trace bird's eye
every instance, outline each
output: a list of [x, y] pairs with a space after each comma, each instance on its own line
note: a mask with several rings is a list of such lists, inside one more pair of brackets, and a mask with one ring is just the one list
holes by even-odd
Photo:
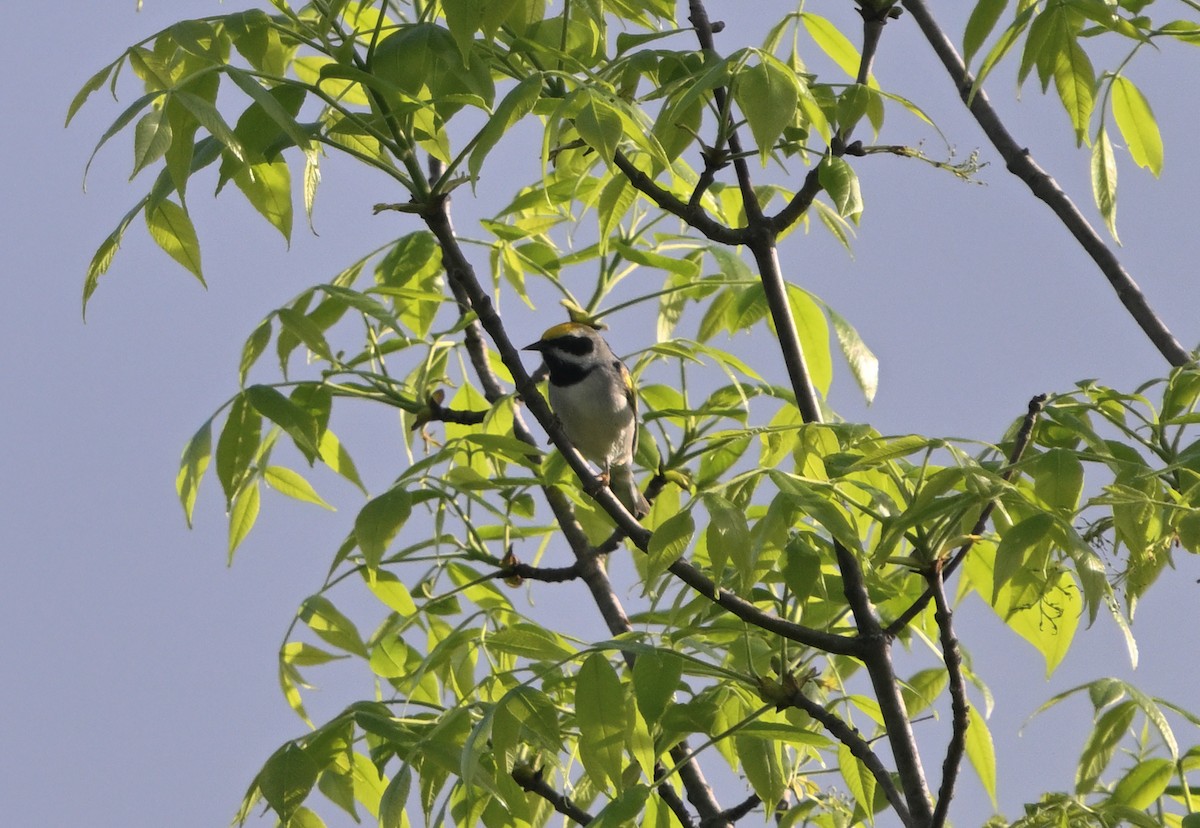
[[562, 351], [569, 354], [579, 356], [585, 356], [593, 352], [594, 348], [594, 344], [591, 339], [584, 337], [567, 336], [560, 339], [558, 343]]

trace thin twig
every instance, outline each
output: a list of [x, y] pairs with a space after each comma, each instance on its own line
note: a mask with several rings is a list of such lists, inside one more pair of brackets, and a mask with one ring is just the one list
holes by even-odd
[[[1035, 424], [1043, 409], [1047, 396], [1041, 393], [1030, 400], [1026, 414], [1016, 436], [1005, 468], [1000, 474], [1005, 483], [1010, 482], [1016, 471], [1016, 467], [1030, 442]], [[998, 495], [984, 506], [968, 538], [943, 568], [943, 578], [953, 573], [962, 562], [984, 530], [997, 503]], [[885, 636], [895, 638], [928, 604], [933, 597], [932, 591], [927, 588], [918, 599], [885, 628]]]
[[[749, 814], [763, 802], [756, 794], [752, 794], [739, 804], [728, 809], [722, 813], [722, 817], [728, 822], [735, 823]], [[701, 828], [709, 828], [706, 826], [701, 826]]]
[[502, 566], [491, 577], [501, 579], [529, 580], [547, 583], [562, 583], [580, 578], [579, 568], [577, 564], [564, 567], [540, 567], [518, 562]]
[[902, 0], [903, 5], [912, 15], [953, 81], [962, 99], [1006, 163], [1009, 171], [1025, 182], [1033, 194], [1048, 205], [1097, 265], [1110, 283], [1122, 304], [1167, 361], [1174, 366], [1186, 365], [1192, 358], [1149, 305], [1142, 291], [1108, 246], [1054, 179], [1037, 164], [1027, 148], [1021, 146], [1007, 129], [982, 89], [975, 89], [975, 81], [950, 39], [934, 18], [923, 0]]
[[943, 763], [943, 775], [930, 828], [942, 828], [946, 822], [949, 806], [954, 794], [957, 778], [964, 754], [966, 734], [969, 726], [969, 714], [970, 710], [962, 668], [962, 660], [958, 642], [953, 629], [952, 614], [945, 591], [941, 568], [936, 565], [925, 575], [936, 606], [935, 616], [949, 681], [952, 715], [952, 732]]

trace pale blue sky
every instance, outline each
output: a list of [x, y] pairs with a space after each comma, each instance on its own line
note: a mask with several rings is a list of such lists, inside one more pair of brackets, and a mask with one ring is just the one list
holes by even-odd
[[[398, 232], [395, 218], [370, 216], [373, 202], [398, 198], [382, 179], [364, 179], [346, 162], [327, 162], [312, 237], [298, 220], [291, 251], [230, 189], [214, 203], [198, 188], [191, 194], [209, 285], [207, 292], [158, 250], [136, 224], [81, 323], [78, 303], [87, 260], [146, 184], [125, 185], [132, 155], [125, 137], [102, 150], [84, 197], [79, 182], [91, 146], [121, 109], [99, 92], [67, 132], [61, 126], [68, 101], [85, 79], [127, 45], [177, 19], [232, 10], [249, 4], [148, 0], [141, 15], [127, 2], [46, 4], [10, 25], [0, 76], [9, 123], [0, 140], [8, 164], [3, 211], [7, 291], [0, 309], [0, 365], [5, 389], [0, 417], [9, 442], [0, 471], [0, 543], [11, 563], [0, 585], [5, 680], [0, 685], [0, 805], [10, 826], [225, 826], [262, 760], [303, 726], [285, 706], [276, 683], [275, 653], [297, 603], [317, 587], [358, 501], [329, 476], [318, 483], [343, 509], [334, 515], [268, 496], [263, 518], [230, 570], [225, 567], [225, 520], [211, 486], [200, 499], [195, 530], [187, 531], [172, 486], [183, 441], [235, 390], [240, 343], [264, 314]], [[1123, 311], [1101, 276], [1045, 209], [1005, 172], [906, 17], [887, 31], [876, 71], [884, 85], [920, 101], [963, 155], [981, 148], [986, 186], [965, 185], [916, 163], [880, 157], [858, 161], [868, 209], [851, 260], [819, 230], [788, 242], [787, 275], [849, 317], [881, 359], [881, 387], [874, 408], [865, 413], [846, 374], [837, 377], [831, 403], [848, 419], [869, 418], [880, 430], [996, 439], [1032, 395], [1090, 377], [1127, 389], [1167, 368]], [[1179, 47], [1145, 55], [1133, 74], [1156, 108], [1168, 150], [1162, 182], [1120, 159], [1122, 258], [1186, 348], [1200, 338], [1194, 294], [1200, 247], [1195, 208], [1200, 169], [1194, 158], [1195, 96], [1178, 91], [1197, 77], [1197, 54]], [[1016, 729], [1053, 692], [1102, 675], [1129, 672], [1109, 623], [1081, 635], [1076, 650], [1050, 682], [1042, 682], [1040, 658], [973, 601], [961, 612], [961, 636], [1002, 702], [991, 722], [1000, 756], [1002, 806], [1014, 818], [1022, 801], [1044, 788], [1069, 790], [1087, 709], [1080, 705], [1036, 721], [1019, 740]], [[1200, 650], [1197, 634], [1198, 562], [1180, 552], [1178, 569], [1144, 602], [1135, 626], [1143, 652], [1134, 680], [1150, 692], [1200, 709], [1190, 672], [1178, 666]], [[1003, 66], [989, 87], [1012, 129], [1092, 216], [1086, 154], [1075, 151], [1064, 113], [1029, 87], [1020, 106], [1013, 100], [1012, 66]], [[390, 414], [360, 410], [340, 415], [340, 432], [376, 487], [404, 462]], [[313, 673], [325, 690], [312, 702], [317, 716], [371, 691], [358, 672]], [[747, 6], [761, 7], [763, 20], [793, 7], [788, 2], [714, 2], [710, 16], [736, 24], [718, 43], [731, 45]], [[990, 809], [967, 771], [958, 824], [977, 824]], [[933, 2], [958, 40], [963, 2]], [[847, 21], [850, 2], [826, 0], [808, 8]], [[481, 187], [481, 198], [513, 185], [499, 180]]]

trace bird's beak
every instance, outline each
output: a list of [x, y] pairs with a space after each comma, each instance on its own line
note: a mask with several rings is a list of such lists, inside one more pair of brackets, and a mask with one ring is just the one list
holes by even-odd
[[539, 341], [523, 347], [521, 350], [530, 351], [542, 351], [545, 345], [544, 341]]

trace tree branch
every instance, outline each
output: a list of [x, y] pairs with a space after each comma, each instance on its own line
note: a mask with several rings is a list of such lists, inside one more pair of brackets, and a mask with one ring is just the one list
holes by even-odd
[[952, 626], [952, 611], [947, 600], [940, 566], [934, 565], [926, 577], [936, 607], [935, 618], [938, 627], [944, 660], [948, 674], [952, 713], [952, 733], [943, 764], [943, 775], [930, 828], [942, 828], [945, 824], [965, 749], [965, 739], [969, 724], [969, 706], [963, 674], [961, 652]]
[[731, 228], [711, 218], [698, 202], [694, 205], [686, 203], [658, 184], [649, 176], [636, 167], [626, 155], [618, 150], [613, 159], [614, 163], [627, 178], [635, 189], [644, 194], [663, 210], [677, 217], [713, 241], [733, 246], [744, 244], [747, 238], [746, 228]]
[[857, 730], [849, 725], [840, 717], [804, 694], [800, 689], [796, 689], [786, 701], [805, 712], [824, 727], [832, 736], [845, 745], [873, 776], [904, 826], [912, 826], [916, 824], [901, 792], [896, 787], [890, 773], [868, 743]]
[[891, 656], [891, 639], [884, 634], [866, 588], [861, 569], [852, 552], [843, 545], [835, 542], [838, 565], [842, 575], [844, 594], [855, 618], [863, 651], [861, 658], [871, 680], [907, 803], [908, 812], [917, 825], [927, 825], [932, 813], [929, 798], [929, 791], [916, 741], [901, 693]]
[[[754, 188], [738, 131], [731, 122], [725, 125], [728, 130], [728, 144], [749, 225], [760, 224], [763, 218], [760, 202]], [[714, 28], [708, 17], [703, 0], [688, 0], [689, 20], [693, 25], [701, 48], [705, 51], [715, 53]], [[720, 113], [728, 113], [727, 93], [723, 86], [713, 89], [713, 98]]]
[[594, 817], [572, 803], [567, 796], [555, 790], [544, 780], [542, 770], [521, 769], [513, 768], [512, 777], [523, 790], [534, 794], [542, 798], [551, 804], [555, 810], [580, 825], [586, 825], [593, 821]]
[[1184, 349], [1149, 305], [1142, 291], [1111, 250], [1053, 178], [1036, 163], [1027, 148], [1020, 146], [1005, 126], [982, 89], [975, 89], [975, 82], [953, 44], [931, 14], [923, 0], [902, 0], [902, 4], [912, 15], [953, 81], [962, 99], [991, 142], [1006, 162], [1008, 169], [1025, 183], [1036, 197], [1046, 203], [1097, 265], [1110, 283], [1122, 304], [1167, 361], [1175, 367], [1191, 362], [1191, 355]]

